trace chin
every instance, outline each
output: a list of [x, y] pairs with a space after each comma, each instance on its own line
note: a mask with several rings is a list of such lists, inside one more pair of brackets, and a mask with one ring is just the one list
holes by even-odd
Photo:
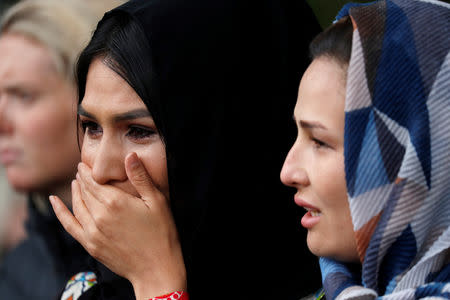
[[35, 189], [33, 186], [21, 181], [20, 182], [9, 180], [8, 181], [9, 183], [13, 190], [14, 189], [16, 192], [21, 193], [30, 193], [36, 190]]
[[323, 248], [324, 244], [320, 242], [320, 239], [315, 238], [313, 233], [312, 232], [308, 230], [307, 239], [307, 245], [310, 252], [316, 256], [319, 257], [323, 256], [324, 253]]
[[29, 190], [30, 186], [25, 181], [23, 176], [20, 176], [20, 174], [15, 174], [18, 172], [15, 172], [9, 168], [7, 168], [6, 171], [6, 175], [9, 186], [13, 188], [15, 191], [23, 193], [27, 193]]
[[29, 177], [23, 175], [23, 173], [10, 171], [8, 170], [6, 174], [7, 174], [8, 183], [16, 192], [25, 194], [30, 193], [42, 191], [42, 183]]
[[326, 240], [314, 240], [308, 236], [308, 240], [307, 242], [308, 248], [312, 254], [313, 254], [318, 257], [323, 257], [327, 258], [346, 263], [349, 262], [356, 262], [344, 253], [339, 253], [339, 251], [332, 251], [337, 249], [332, 249], [331, 245], [327, 245], [325, 241]]

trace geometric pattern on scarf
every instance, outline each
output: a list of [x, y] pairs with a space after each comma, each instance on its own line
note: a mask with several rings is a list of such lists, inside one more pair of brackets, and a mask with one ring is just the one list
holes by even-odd
[[362, 269], [354, 270], [349, 266], [327, 258], [320, 258], [322, 278], [327, 299], [416, 299], [433, 296], [437, 299], [450, 299], [450, 50], [450, 4], [432, 0], [388, 0], [362, 5], [346, 4], [337, 17], [350, 15], [354, 26], [351, 58], [348, 69], [345, 106], [345, 130], [344, 145], [345, 167], [348, 197]]

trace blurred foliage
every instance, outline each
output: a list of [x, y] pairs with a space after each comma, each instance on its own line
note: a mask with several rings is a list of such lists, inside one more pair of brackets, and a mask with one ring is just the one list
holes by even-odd
[[307, 0], [308, 3], [313, 10], [316, 15], [320, 25], [324, 28], [328, 27], [333, 21], [338, 12], [342, 7], [345, 3], [351, 2], [366, 3], [374, 0], [352, 0], [354, 1], [346, 0]]

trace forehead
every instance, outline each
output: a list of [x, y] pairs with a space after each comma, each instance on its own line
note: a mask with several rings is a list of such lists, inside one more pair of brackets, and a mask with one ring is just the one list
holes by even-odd
[[326, 58], [318, 58], [313, 61], [305, 72], [301, 81], [299, 89], [298, 97], [294, 113], [296, 120], [304, 119], [312, 121], [313, 120], [327, 122], [335, 122], [344, 118], [345, 86], [345, 71], [342, 66], [330, 59]]
[[86, 110], [93, 111], [98, 111], [102, 113], [114, 113], [118, 111], [129, 110], [140, 108], [146, 108], [146, 106], [142, 100], [128, 83], [119, 75], [110, 68], [99, 58], [93, 60], [89, 68], [86, 83], [86, 88], [84, 97], [80, 105]]
[[4, 85], [18, 81], [40, 81], [47, 75], [56, 74], [51, 55], [49, 51], [38, 43], [30, 39], [19, 34], [9, 33], [5, 33], [0, 36], [0, 72], [1, 84]]

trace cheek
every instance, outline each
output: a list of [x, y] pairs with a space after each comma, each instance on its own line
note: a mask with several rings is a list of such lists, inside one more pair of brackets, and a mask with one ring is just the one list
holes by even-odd
[[[84, 141], [82, 136], [79, 138], [82, 140], [81, 147], [81, 161], [87, 165], [92, 169], [95, 158], [96, 148], [96, 144], [91, 141], [86, 139]], [[80, 135], [84, 134], [81, 131]]]
[[13, 113], [11, 117], [14, 124], [14, 139], [21, 148], [23, 154], [17, 165], [18, 169], [12, 169], [10, 175], [20, 179], [23, 184], [23, 190], [41, 187], [50, 184], [54, 186], [73, 176], [76, 165], [80, 158], [80, 155], [76, 140], [76, 130], [75, 115], [71, 109], [71, 103], [64, 99], [54, 99], [56, 100], [67, 101], [62, 105], [56, 105], [52, 102], [48, 103], [46, 99], [37, 99], [38, 102], [22, 108], [19, 113]]
[[325, 203], [328, 206], [334, 210], [342, 210], [342, 208], [348, 206], [344, 164], [343, 157], [339, 154], [326, 159], [320, 160], [315, 163], [315, 175], [318, 185], [316, 190], [320, 197]]
[[53, 115], [39, 109], [34, 109], [34, 110], [27, 112], [22, 120], [17, 124], [18, 132], [21, 136], [19, 137], [30, 143], [36, 143], [37, 145], [44, 144], [44, 145], [49, 142], [50, 138], [54, 133], [53, 125], [57, 125], [51, 121], [54, 117]]
[[167, 162], [164, 144], [160, 141], [149, 146], [147, 146], [145, 150], [137, 151], [136, 152], [141, 159], [147, 171], [150, 175], [156, 187], [168, 198], [169, 194], [169, 188], [167, 166]]
[[329, 167], [327, 176], [322, 176], [323, 181], [323, 187], [321, 198], [323, 200], [326, 211], [326, 221], [331, 234], [329, 238], [331, 242], [334, 238], [335, 244], [331, 247], [337, 251], [333, 254], [339, 259], [345, 261], [353, 261], [356, 247], [353, 228], [349, 206], [346, 185], [343, 159], [334, 164], [328, 164]]
[[[76, 138], [76, 120], [75, 114], [71, 109], [71, 103], [65, 103], [59, 104], [51, 103], [39, 105], [38, 102], [33, 109], [27, 112], [25, 116], [22, 116], [23, 120], [19, 126], [18, 133], [22, 135], [21, 137], [28, 148], [46, 155], [51, 156], [55, 159], [61, 156], [68, 155], [72, 155], [72, 153], [78, 152]], [[56, 99], [66, 101], [66, 99]]]

